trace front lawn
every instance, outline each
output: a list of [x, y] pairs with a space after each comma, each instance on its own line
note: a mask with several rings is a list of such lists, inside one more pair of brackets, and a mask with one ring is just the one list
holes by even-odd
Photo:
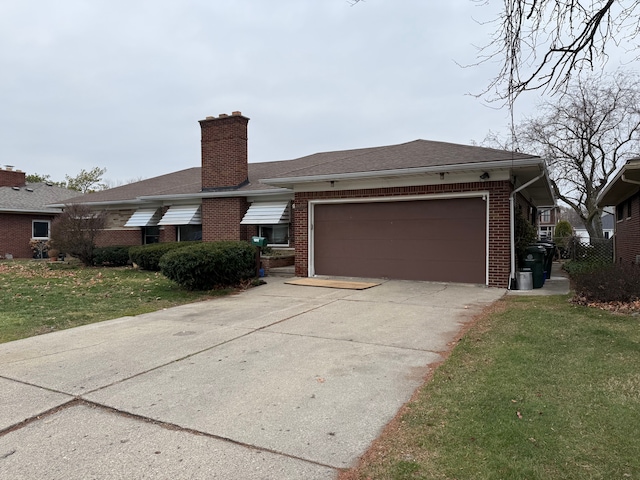
[[0, 261], [0, 343], [58, 330], [120, 317], [150, 312], [182, 304], [211, 298], [215, 295], [225, 294], [229, 291], [211, 292], [192, 292], [182, 289], [159, 273], [126, 268], [87, 268], [59, 263], [31, 261]]
[[359, 468], [342, 474], [341, 479], [613, 479], [640, 478], [640, 319], [636, 316], [615, 314], [571, 304], [566, 296], [536, 297], [510, 296], [496, 303], [466, 334], [427, 384], [418, 392], [363, 458]]

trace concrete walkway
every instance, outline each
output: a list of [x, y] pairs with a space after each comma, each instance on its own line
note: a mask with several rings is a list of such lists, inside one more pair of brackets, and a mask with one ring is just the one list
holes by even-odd
[[422, 383], [425, 375], [471, 318], [506, 292], [500, 289], [421, 282], [387, 281], [371, 289], [359, 291], [286, 285], [285, 278], [267, 278], [268, 284], [230, 297], [95, 324], [0, 345], [0, 477], [8, 479], [134, 479], [334, 479], [339, 469], [351, 466]]
[[544, 284], [541, 288], [529, 290], [511, 290], [507, 293], [510, 295], [533, 296], [558, 295], [565, 295], [570, 293], [570, 282], [567, 272], [562, 269], [562, 263], [554, 263], [552, 266], [550, 278], [545, 280]]

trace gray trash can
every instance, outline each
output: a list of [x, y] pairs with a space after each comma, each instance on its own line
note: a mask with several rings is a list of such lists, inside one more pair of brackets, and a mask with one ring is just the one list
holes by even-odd
[[533, 290], [533, 272], [529, 269], [525, 268], [518, 272], [517, 273], [517, 286], [518, 290]]

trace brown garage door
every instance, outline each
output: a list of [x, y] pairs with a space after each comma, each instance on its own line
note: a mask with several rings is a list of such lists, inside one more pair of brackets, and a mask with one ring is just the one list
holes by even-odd
[[481, 198], [468, 198], [386, 202], [327, 204], [314, 205], [313, 245], [315, 274], [326, 275], [474, 283], [484, 284], [486, 280], [486, 202]]

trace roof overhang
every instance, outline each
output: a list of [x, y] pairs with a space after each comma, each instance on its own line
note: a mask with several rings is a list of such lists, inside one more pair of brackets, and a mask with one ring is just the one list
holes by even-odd
[[43, 214], [54, 215], [62, 213], [61, 209], [54, 208], [36, 209], [0, 208], [0, 213], [26, 214]]
[[616, 206], [631, 196], [640, 191], [640, 158], [635, 158], [628, 161], [601, 192], [597, 200], [597, 206], [601, 208], [608, 206]]
[[286, 188], [291, 190], [315, 183], [366, 180], [401, 178], [403, 177], [416, 179], [420, 176], [445, 174], [472, 174], [479, 177], [486, 171], [490, 174], [489, 178], [496, 178], [500, 175], [491, 175], [492, 172], [500, 172], [502, 178], [510, 178], [516, 187], [526, 184], [537, 178], [535, 182], [525, 188], [523, 192], [534, 205], [552, 206], [556, 204], [555, 197], [553, 192], [544, 160], [539, 157], [529, 157], [531, 158], [471, 163], [376, 171], [292, 177], [261, 179], [262, 183]]

